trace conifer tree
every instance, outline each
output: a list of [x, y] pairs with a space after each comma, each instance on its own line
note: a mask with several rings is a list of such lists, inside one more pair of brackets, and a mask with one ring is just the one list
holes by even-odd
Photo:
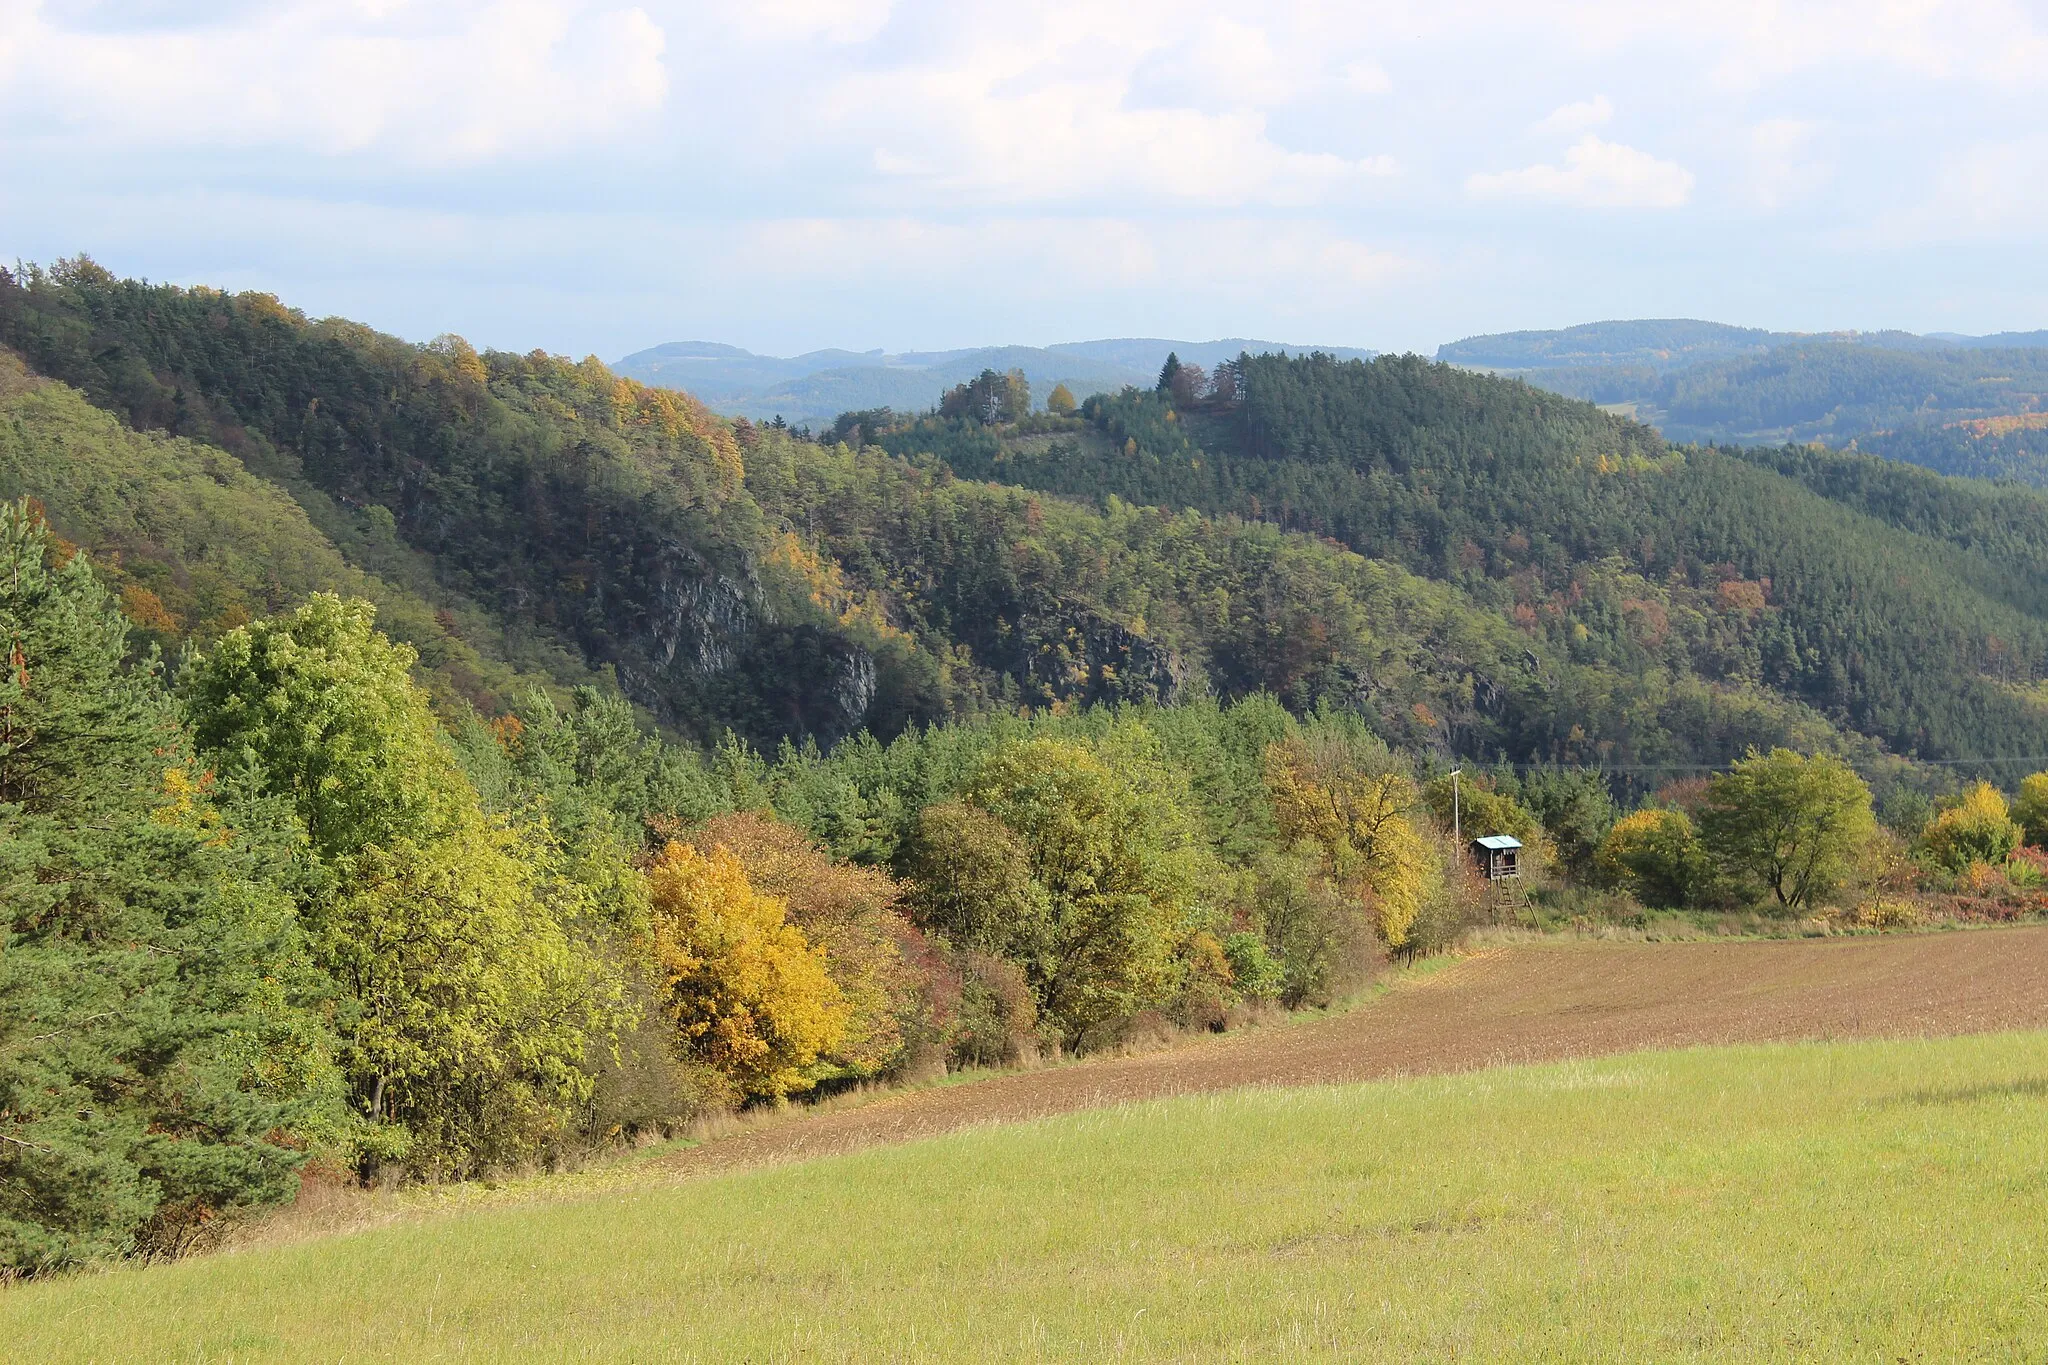
[[[127, 623], [82, 554], [51, 565], [42, 520], [24, 503], [0, 508], [0, 934], [0, 1268], [30, 1273], [136, 1248], [175, 1249], [192, 1229], [225, 1210], [286, 1197], [299, 1156], [265, 1136], [294, 1119], [295, 1101], [318, 1094], [323, 1045], [309, 1018], [292, 1021], [272, 990], [295, 943], [289, 899], [249, 874], [262, 839], [224, 819], [194, 765], [153, 659], [129, 661]], [[299, 1056], [276, 1050], [296, 1031]]]

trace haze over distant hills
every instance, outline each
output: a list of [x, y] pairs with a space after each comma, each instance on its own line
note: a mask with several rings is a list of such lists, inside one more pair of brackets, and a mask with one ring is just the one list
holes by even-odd
[[1532, 385], [1596, 402], [1654, 425], [1674, 441], [1750, 445], [1813, 441], [1876, 453], [1957, 475], [2015, 479], [2048, 487], [2048, 331], [1921, 335], [1903, 331], [1772, 332], [1684, 318], [1597, 322], [1569, 328], [1470, 337], [1438, 348], [1439, 361], [1524, 379]]
[[787, 358], [760, 355], [726, 344], [696, 341], [670, 342], [628, 355], [613, 364], [615, 371], [646, 383], [687, 390], [719, 414], [763, 420], [779, 416], [794, 424], [829, 422], [842, 412], [885, 407], [913, 413], [934, 407], [945, 390], [986, 370], [1023, 369], [1040, 403], [1056, 384], [1065, 383], [1079, 398], [1132, 384], [1151, 386], [1169, 352], [1187, 363], [1208, 367], [1244, 352], [1304, 354], [1317, 350], [1342, 358], [1372, 359], [1376, 351], [1231, 338], [1199, 343], [1147, 337], [1060, 343], [1045, 347], [1007, 346], [921, 352], [822, 350]]
[[1498, 371], [1640, 365], [1662, 372], [1739, 356], [1762, 354], [1784, 345], [1822, 343], [1847, 344], [1910, 352], [1974, 349], [2033, 348], [2048, 346], [2048, 330], [1976, 336], [1947, 333], [1921, 335], [1899, 330], [1805, 332], [1779, 332], [1690, 319], [1605, 320], [1549, 331], [1522, 331], [1474, 336], [1440, 346], [1436, 359], [1465, 367]]

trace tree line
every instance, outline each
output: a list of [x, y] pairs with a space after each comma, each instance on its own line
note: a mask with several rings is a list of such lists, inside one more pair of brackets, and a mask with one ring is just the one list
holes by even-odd
[[223, 1216], [288, 1197], [305, 1162], [438, 1179], [547, 1159], [678, 1123], [694, 1113], [936, 1066], [991, 1065], [1104, 1045], [1141, 1018], [1218, 1028], [1252, 1005], [1325, 1003], [1356, 985], [1382, 955], [1439, 944], [1470, 916], [1472, 889], [1403, 759], [1345, 714], [1296, 718], [1269, 698], [1185, 707], [1054, 710], [762, 755], [734, 735], [707, 753], [646, 734], [624, 703], [585, 687], [565, 711], [538, 690], [501, 715], [437, 714], [408, 649], [377, 632], [370, 604], [327, 594], [236, 628], [169, 663], [143, 643], [93, 566], [20, 501], [0, 513], [0, 855], [9, 938], [0, 965], [0, 1258], [20, 1273], [126, 1252], [174, 1253]]

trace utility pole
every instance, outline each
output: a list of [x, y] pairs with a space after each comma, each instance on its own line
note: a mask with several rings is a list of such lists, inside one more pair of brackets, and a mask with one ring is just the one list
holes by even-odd
[[1454, 841], [1462, 845], [1460, 787], [1459, 780], [1462, 769], [1452, 769], [1449, 775], [1453, 783], [1454, 807]]

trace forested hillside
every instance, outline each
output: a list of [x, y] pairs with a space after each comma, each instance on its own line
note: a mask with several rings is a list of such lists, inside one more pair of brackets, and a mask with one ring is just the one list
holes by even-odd
[[[187, 436], [110, 441], [109, 471], [168, 453], [233, 470], [234, 459], [188, 442], [216, 440], [329, 531], [321, 573], [262, 585], [276, 604], [316, 586], [356, 591], [340, 563], [411, 575], [416, 592], [437, 598], [434, 629], [392, 623], [438, 668], [444, 638], [472, 636], [528, 671], [571, 683], [579, 668], [608, 670], [625, 694], [670, 728], [707, 743], [729, 728], [756, 743], [844, 737], [993, 708], [1273, 692], [1301, 709], [1329, 702], [1369, 709], [1389, 737], [1444, 750], [1547, 760], [1722, 761], [1752, 744], [1827, 735], [1826, 723], [1735, 676], [1697, 675], [1648, 662], [1667, 642], [1604, 659], [1519, 625], [1509, 598], [1478, 601], [1441, 584], [1444, 556], [1399, 555], [1407, 569], [1257, 524], [1261, 506], [1246, 503], [1244, 521], [1076, 506], [956, 480], [942, 467], [807, 443], [783, 430], [719, 422], [686, 398], [544, 356], [479, 355], [453, 339], [415, 348], [344, 322], [309, 322], [268, 298], [118, 282], [86, 263], [0, 285], [0, 340], [139, 428]], [[123, 544], [64, 492], [59, 464], [26, 460], [1, 492], [43, 497], [61, 532], [112, 551]], [[1454, 446], [1519, 440], [1519, 411], [1446, 411], [1434, 439]], [[174, 619], [202, 641], [236, 619], [233, 609], [194, 603]], [[51, 384], [35, 400], [90, 426], [89, 408]], [[1343, 442], [1348, 434], [1287, 426], [1271, 441]], [[1699, 631], [1744, 633], [1753, 626], [1727, 613], [1697, 617]], [[1616, 603], [1654, 591], [1618, 578], [1598, 591]], [[172, 544], [161, 578], [193, 577]], [[1558, 420], [1605, 421], [1573, 405], [1553, 405]], [[493, 697], [466, 676], [457, 680], [488, 713]], [[278, 526], [305, 524], [264, 512], [247, 520]]]
[[[414, 348], [347, 323], [308, 321], [266, 298], [118, 282], [86, 263], [0, 286], [0, 341], [135, 427], [219, 443], [251, 471], [246, 486], [311, 514], [239, 518], [325, 545], [320, 570], [268, 570], [267, 603], [374, 577], [396, 627], [484, 707], [515, 672], [570, 684], [599, 669], [664, 725], [707, 743], [729, 728], [757, 743], [840, 737], [993, 708], [1270, 692], [1301, 708], [1328, 702], [1368, 709], [1391, 740], [1526, 761], [1708, 764], [1790, 738], [1855, 749], [1866, 735], [1903, 754], [1954, 760], [2048, 751], [2048, 723], [2034, 693], [2048, 644], [2027, 561], [2000, 547], [2026, 520], [2007, 513], [1997, 534], [1965, 532], [1964, 495], [1879, 465], [1897, 487], [1880, 506], [1728, 452], [1671, 450], [1652, 429], [1525, 386], [1420, 361], [1262, 357], [1225, 367], [1234, 393], [1190, 402], [1134, 389], [1090, 400], [1085, 416], [987, 428], [971, 416], [896, 425], [882, 454], [804, 442], [785, 430], [720, 421], [684, 396], [619, 380], [595, 363], [472, 351], [455, 339]], [[127, 572], [200, 639], [236, 614], [169, 540], [128, 533]], [[44, 497], [61, 532], [122, 546], [40, 461], [19, 461], [6, 489]], [[160, 437], [126, 438], [100, 424], [112, 464], [222, 458]], [[8, 403], [90, 426], [91, 412], [56, 386], [21, 385]], [[1094, 512], [978, 480], [1107, 500]]]
[[1512, 374], [1538, 387], [1628, 411], [1677, 442], [1740, 444], [1812, 441], [1866, 451], [1952, 475], [2048, 484], [2048, 333], [2007, 333], [1978, 337], [1887, 332], [1801, 335], [1678, 320], [1600, 323], [1554, 331], [1474, 337], [1439, 348], [1440, 361]]
[[1889, 495], [1852, 497], [1823, 478], [1792, 479], [1772, 462], [1711, 449], [1673, 450], [1651, 428], [1524, 386], [1406, 357], [1361, 364], [1248, 357], [1235, 376], [1236, 396], [1180, 408], [1160, 394], [1132, 392], [1090, 400], [1085, 430], [1050, 442], [1009, 443], [928, 423], [888, 437], [893, 450], [935, 449], [962, 475], [999, 478], [1063, 492], [1267, 518], [1447, 582], [1510, 618], [1535, 646], [1631, 687], [1654, 677], [1703, 680], [1723, 689], [1755, 688], [1809, 705], [1842, 727], [1878, 738], [1899, 752], [1946, 759], [2048, 753], [2048, 715], [2032, 690], [2048, 657], [2048, 622], [2027, 565], [2001, 547], [2032, 519], [2048, 519], [2048, 498], [1967, 489], [1900, 467], [1864, 462]]

